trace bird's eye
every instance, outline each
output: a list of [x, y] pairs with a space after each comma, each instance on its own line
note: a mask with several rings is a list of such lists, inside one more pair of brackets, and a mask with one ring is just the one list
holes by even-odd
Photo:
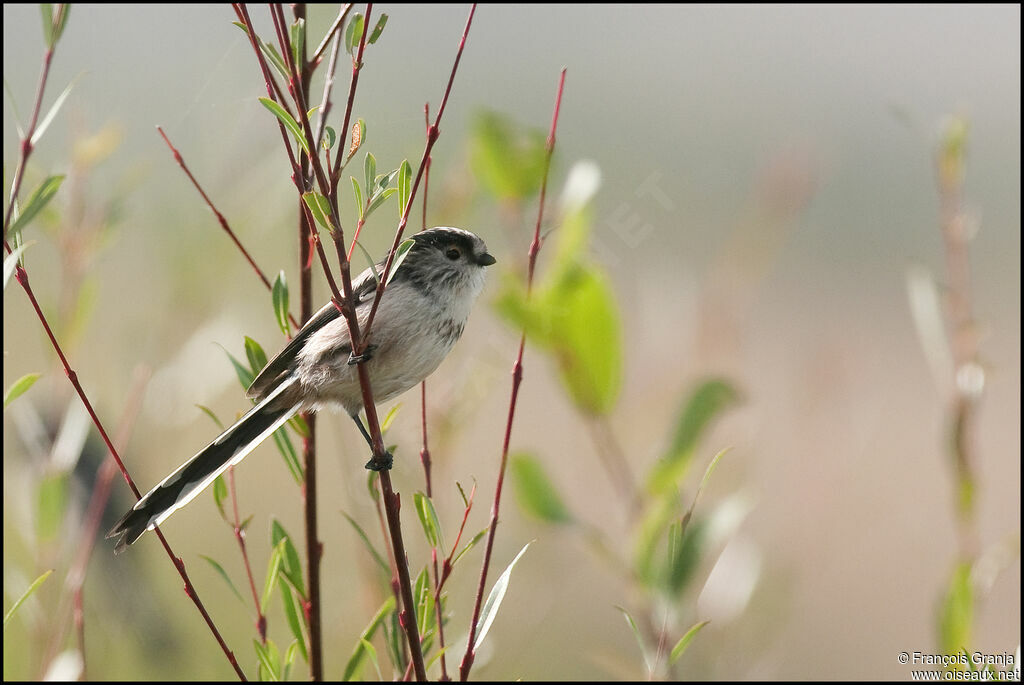
[[459, 259], [461, 255], [461, 252], [457, 248], [451, 247], [446, 250], [445, 254], [448, 259], [455, 261]]

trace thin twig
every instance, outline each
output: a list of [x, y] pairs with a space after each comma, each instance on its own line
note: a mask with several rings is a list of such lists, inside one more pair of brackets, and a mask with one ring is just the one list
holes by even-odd
[[[523, 375], [523, 358], [525, 343], [525, 329], [521, 336], [517, 355], [512, 370], [512, 389], [502, 448], [500, 465], [487, 539], [466, 650], [460, 665], [460, 680], [467, 681], [475, 657], [475, 638], [482, 605], [497, 526], [504, 478], [506, 473], [512, 428], [519, 391]], [[539, 200], [538, 214], [533, 238], [529, 250], [527, 282], [527, 298], [531, 293], [537, 256], [542, 243], [541, 230], [549, 169], [555, 143], [555, 137], [566, 72], [563, 67], [560, 75], [550, 130], [547, 140], [543, 174]]]

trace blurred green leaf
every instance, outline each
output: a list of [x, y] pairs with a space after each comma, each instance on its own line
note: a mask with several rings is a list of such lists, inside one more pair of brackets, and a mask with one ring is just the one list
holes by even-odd
[[397, 403], [389, 409], [385, 417], [381, 423], [381, 429], [382, 435], [387, 432], [398, 413], [403, 403]]
[[240, 383], [244, 389], [248, 389], [251, 385], [255, 377], [248, 367], [242, 364], [229, 352], [222, 345], [222, 348], [229, 358], [235, 370]]
[[356, 13], [349, 22], [345, 34], [345, 44], [347, 53], [355, 58], [355, 53], [363, 33], [365, 20], [362, 14]]
[[[10, 279], [14, 273], [23, 253], [27, 248], [35, 243], [35, 241], [30, 241], [20, 244], [8, 255], [4, 258], [3, 269], [3, 286], [5, 290]], [[20, 240], [21, 234], [14, 234], [13, 236], [16, 241]]]
[[380, 16], [375, 26], [368, 39], [368, 44], [374, 44], [380, 37], [388, 20], [388, 15], [385, 13]]
[[620, 606], [616, 606], [620, 611], [626, 620], [638, 644], [648, 673], [653, 673], [653, 668], [651, 658], [644, 639], [635, 621], [626, 609]]
[[37, 493], [36, 524], [37, 537], [41, 540], [46, 541], [53, 540], [58, 533], [66, 510], [69, 473], [63, 471], [55, 471], [45, 475], [40, 482]]
[[683, 531], [685, 531], [696, 507], [697, 502], [719, 461], [730, 449], [726, 448], [717, 453], [709, 464], [695, 494], [692, 502], [689, 508], [684, 515], [681, 522]]
[[290, 41], [292, 52], [293, 63], [297, 65], [302, 64], [305, 52], [305, 20], [301, 18], [297, 18], [290, 27]]
[[469, 551], [480, 541], [489, 530], [489, 525], [476, 534], [463, 548], [454, 558], [452, 561], [452, 567]]
[[669, 663], [674, 664], [680, 658], [687, 648], [692, 640], [700, 630], [711, 621], [705, 620], [696, 624], [689, 629], [677, 643], [670, 652]]
[[75, 77], [65, 88], [55, 100], [46, 114], [40, 121], [32, 135], [31, 142], [34, 146], [40, 140], [50, 125], [64, 103], [71, 91], [78, 77]]
[[376, 161], [374, 155], [371, 153], [367, 152], [364, 161], [364, 185], [368, 197], [372, 195], [375, 187], [376, 171]]
[[222, 566], [216, 561], [210, 557], [205, 555], [200, 555], [200, 557], [207, 561], [214, 570], [224, 581], [240, 602], [245, 603], [243, 598], [231, 580], [230, 577]]
[[[296, 592], [283, 577], [279, 577], [279, 584], [285, 616], [291, 633], [295, 639], [294, 643], [306, 663], [309, 660], [303, 628], [305, 624], [305, 614], [301, 606], [301, 601], [298, 597]], [[286, 664], [290, 665], [294, 657], [291, 647], [286, 655]]]
[[363, 194], [359, 183], [355, 177], [350, 177], [352, 182], [355, 205], [358, 211], [360, 221], [365, 219], [364, 210]]
[[974, 616], [974, 594], [970, 584], [971, 567], [969, 563], [959, 562], [955, 567], [941, 606], [939, 621], [940, 636], [943, 653], [950, 654], [957, 654], [963, 649], [970, 649], [972, 628]]
[[303, 149], [307, 154], [310, 154], [309, 146], [301, 127], [296, 121], [283, 107], [273, 100], [260, 96], [259, 101], [280, 120], [283, 125], [289, 130], [296, 141]]
[[425, 566], [418, 575], [413, 588], [413, 599], [416, 606], [416, 615], [418, 630], [422, 638], [434, 623], [434, 594], [431, 585], [428, 571]]
[[279, 328], [286, 337], [290, 334], [289, 317], [289, 292], [285, 274], [282, 269], [275, 279], [272, 286], [272, 302], [276, 320]]
[[389, 574], [390, 568], [388, 563], [376, 549], [361, 526], [350, 516], [343, 511], [342, 513], [352, 526], [370, 553], [373, 558], [384, 573]]
[[648, 479], [648, 490], [653, 493], [664, 493], [675, 487], [685, 475], [692, 460], [694, 450], [699, 440], [715, 418], [724, 410], [738, 403], [740, 396], [737, 390], [725, 379], [710, 379], [700, 384], [685, 401], [676, 423], [676, 429], [672, 443], [667, 453], [653, 468]]
[[23, 603], [42, 585], [53, 572], [53, 568], [46, 571], [34, 580], [27, 589], [13, 604], [4, 617], [3, 624], [4, 628]]
[[262, 673], [268, 679], [275, 682], [280, 681], [281, 677], [280, 670], [280, 660], [278, 651], [272, 641], [268, 640], [266, 645], [261, 645], [259, 641], [254, 639], [253, 642]]
[[224, 507], [224, 503], [228, 496], [228, 489], [224, 479], [223, 474], [214, 479], [212, 490], [213, 498], [221, 516], [225, 521], [229, 521]]
[[267, 365], [267, 357], [260, 344], [248, 336], [244, 336], [244, 345], [248, 361], [254, 377]]
[[30, 389], [35, 382], [41, 377], [41, 373], [29, 373], [18, 379], [5, 393], [3, 403], [4, 410], [12, 402]]
[[397, 188], [387, 188], [382, 190], [381, 190], [374, 195], [370, 202], [366, 213], [368, 217], [371, 214], [383, 204], [390, 197], [397, 192]]
[[296, 451], [286, 430], [282, 428], [276, 431], [272, 434], [276, 447], [282, 456], [291, 474], [297, 485], [302, 485], [304, 478], [304, 471]]
[[277, 583], [283, 559], [285, 540], [281, 540], [272, 550], [268, 563], [268, 569], [265, 580], [264, 587], [260, 600], [260, 613], [266, 614], [269, 602], [274, 587]]
[[281, 573], [302, 597], [306, 597], [304, 582], [303, 571], [299, 555], [291, 537], [277, 519], [273, 518], [271, 524], [271, 542], [273, 546], [283, 544]]
[[331, 213], [330, 204], [327, 198], [319, 193], [310, 191], [310, 192], [303, 193], [302, 197], [308, 207], [315, 221], [318, 225], [332, 233], [334, 232], [334, 225], [331, 219]]
[[413, 496], [416, 510], [427, 540], [431, 547], [440, 549], [443, 557], [443, 542], [440, 524], [434, 507], [431, 499], [421, 492], [417, 491]]
[[512, 456], [510, 461], [511, 475], [515, 484], [520, 507], [529, 514], [545, 522], [557, 524], [572, 522], [572, 517], [552, 482], [548, 478], [539, 461], [530, 455], [522, 453]]
[[412, 177], [411, 167], [407, 159], [401, 163], [398, 171], [397, 186], [399, 194], [399, 217], [404, 216], [406, 208], [409, 202], [411, 191], [411, 175]]
[[309, 427], [307, 423], [300, 414], [297, 414], [289, 420], [289, 423], [299, 436], [300, 437], [305, 438], [309, 437]]
[[705, 531], [706, 525], [703, 519], [692, 519], [684, 532], [680, 521], [670, 525], [668, 533], [668, 548], [666, 556], [667, 564], [665, 586], [666, 591], [675, 596], [680, 595], [692, 579], [700, 561], [704, 546]]
[[63, 175], [55, 175], [47, 178], [34, 190], [20, 210], [17, 217], [12, 222], [9, 229], [10, 234], [22, 231], [32, 220], [50, 201], [56, 193], [65, 178]]
[[473, 649], [474, 652], [478, 651], [490, 628], [495, 618], [506, 593], [510, 580], [511, 571], [527, 549], [533, 543], [527, 543], [505, 569], [494, 584], [481, 612], [478, 624], [478, 630]]
[[224, 428], [223, 424], [216, 415], [211, 409], [203, 405], [196, 404], [195, 406], [205, 413], [219, 428], [223, 432]]
[[324, 130], [324, 137], [321, 144], [325, 150], [329, 150], [333, 149], [337, 141], [337, 134], [334, 128], [330, 126], [326, 126]]
[[472, 125], [471, 138], [471, 166], [475, 176], [479, 179], [490, 194], [501, 200], [523, 201], [539, 192], [542, 179], [546, 153], [544, 134], [537, 130], [523, 130], [506, 117], [495, 112], [486, 111], [477, 115]]
[[409, 254], [412, 248], [415, 244], [414, 240], [410, 238], [402, 242], [397, 249], [395, 258], [388, 276], [387, 283], [390, 284], [390, 283], [398, 272], [401, 265], [405, 260]]
[[360, 640], [356, 645], [345, 667], [342, 677], [342, 681], [350, 681], [359, 679], [362, 663], [367, 654], [366, 645], [374, 636], [382, 622], [395, 608], [395, 600], [393, 595], [389, 595], [360, 636]]

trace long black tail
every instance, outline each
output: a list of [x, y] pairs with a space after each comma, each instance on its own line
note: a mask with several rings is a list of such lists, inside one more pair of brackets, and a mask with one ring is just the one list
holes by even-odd
[[295, 414], [299, 407], [282, 407], [276, 401], [283, 386], [253, 408], [205, 448], [179, 467], [139, 500], [114, 526], [107, 534], [107, 538], [120, 537], [115, 547], [115, 553], [119, 553], [132, 544], [146, 531], [161, 523], [174, 512], [187, 504], [229, 467], [241, 461], [245, 456]]

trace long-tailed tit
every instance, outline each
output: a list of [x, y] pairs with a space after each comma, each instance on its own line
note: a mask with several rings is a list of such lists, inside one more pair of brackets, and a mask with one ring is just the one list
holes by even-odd
[[[461, 335], [473, 303], [483, 286], [484, 268], [496, 262], [481, 239], [470, 231], [438, 226], [413, 235], [414, 244], [388, 284], [372, 323], [371, 344], [362, 358], [354, 358], [348, 323], [332, 302], [320, 309], [263, 369], [246, 392], [257, 404], [211, 443], [146, 493], [114, 526], [106, 537], [119, 537], [114, 550], [119, 553], [195, 497], [229, 467], [236, 464], [296, 413], [338, 404], [354, 419], [368, 443], [370, 438], [358, 415], [364, 403], [356, 363], [366, 363], [375, 402], [384, 402], [417, 385], [438, 367]], [[378, 284], [373, 271], [367, 268], [353, 283], [353, 299], [361, 330], [365, 327]], [[378, 470], [391, 468], [390, 454], [385, 461], [370, 460], [365, 467]], [[376, 268], [379, 275], [383, 261]]]

